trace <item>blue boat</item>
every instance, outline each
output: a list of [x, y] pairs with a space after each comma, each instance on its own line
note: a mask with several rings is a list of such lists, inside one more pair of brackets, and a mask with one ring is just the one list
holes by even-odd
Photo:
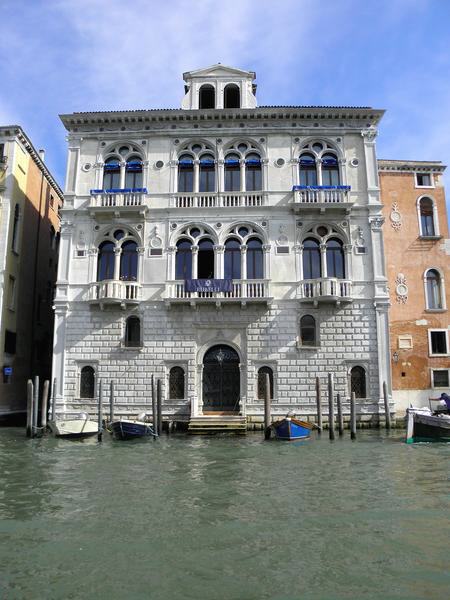
[[128, 419], [120, 419], [109, 423], [109, 428], [117, 439], [124, 440], [145, 437], [156, 437], [153, 427], [153, 425], [142, 420], [134, 419], [136, 420]]
[[311, 423], [300, 420], [290, 416], [286, 416], [286, 417], [276, 422], [272, 423], [271, 427], [275, 433], [275, 437], [280, 440], [292, 441], [310, 438], [311, 430], [318, 427]]

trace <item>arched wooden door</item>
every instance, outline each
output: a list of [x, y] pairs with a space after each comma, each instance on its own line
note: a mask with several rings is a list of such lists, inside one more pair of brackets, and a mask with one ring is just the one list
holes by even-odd
[[203, 365], [203, 411], [239, 411], [240, 393], [240, 373], [239, 366], [240, 360], [236, 351], [231, 347], [224, 345], [216, 345], [209, 349], [204, 356]]

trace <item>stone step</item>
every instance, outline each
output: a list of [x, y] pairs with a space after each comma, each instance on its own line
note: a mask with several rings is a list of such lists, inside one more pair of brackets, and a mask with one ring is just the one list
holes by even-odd
[[188, 432], [191, 434], [205, 434], [228, 433], [243, 435], [245, 435], [247, 431], [247, 422], [246, 417], [238, 416], [216, 416], [208, 415], [191, 418], [189, 423]]

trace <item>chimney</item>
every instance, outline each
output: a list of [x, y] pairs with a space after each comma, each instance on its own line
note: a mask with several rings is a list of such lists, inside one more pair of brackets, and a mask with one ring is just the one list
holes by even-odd
[[39, 156], [43, 163], [44, 161], [45, 163], [45, 149], [40, 148], [38, 152]]

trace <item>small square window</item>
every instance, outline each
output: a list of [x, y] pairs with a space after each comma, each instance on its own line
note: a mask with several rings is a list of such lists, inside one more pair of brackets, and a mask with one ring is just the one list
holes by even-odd
[[411, 335], [402, 335], [398, 336], [398, 349], [411, 349], [413, 348], [413, 344], [412, 337]]
[[288, 246], [280, 246], [276, 248], [276, 253], [279, 254], [288, 254], [290, 250]]
[[76, 250], [76, 257], [85, 257], [86, 255], [86, 251], [84, 250]]
[[7, 354], [16, 354], [16, 333], [8, 330], [5, 330], [5, 335], [4, 352]]
[[162, 256], [163, 254], [163, 252], [161, 248], [155, 248], [157, 249], [152, 248], [151, 250], [150, 248], [150, 256]]
[[432, 185], [431, 179], [431, 175], [427, 173], [416, 173], [416, 183], [418, 187], [431, 187]]
[[447, 330], [429, 330], [429, 349], [430, 355], [445, 355], [448, 353], [448, 349]]
[[431, 371], [432, 383], [432, 388], [450, 388], [449, 381], [449, 369], [436, 369]]

